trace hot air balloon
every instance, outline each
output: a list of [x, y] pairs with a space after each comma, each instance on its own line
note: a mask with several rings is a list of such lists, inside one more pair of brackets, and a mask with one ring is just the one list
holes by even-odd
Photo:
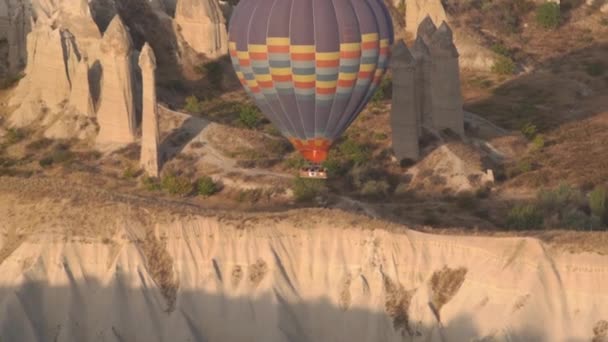
[[316, 166], [326, 160], [330, 147], [350, 125], [369, 101], [379, 84], [388, 66], [389, 48], [393, 41], [393, 28], [389, 13], [382, 0], [241, 0], [234, 10], [229, 25], [229, 50], [233, 66], [242, 85], [262, 112], [310, 163]]

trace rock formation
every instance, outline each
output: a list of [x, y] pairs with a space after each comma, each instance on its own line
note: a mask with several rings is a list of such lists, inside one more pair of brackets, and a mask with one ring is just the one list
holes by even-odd
[[391, 117], [392, 143], [392, 147], [396, 157], [400, 160], [406, 159], [415, 160], [419, 159], [419, 146], [418, 141], [420, 124], [418, 123], [420, 110], [416, 96], [416, 89], [420, 87], [416, 84], [416, 61], [403, 41], [399, 41], [393, 49], [391, 66], [393, 78], [393, 101]]
[[406, 0], [406, 32], [410, 33], [412, 36], [416, 35], [416, 31], [419, 27], [419, 26], [427, 16], [435, 23], [440, 23], [447, 20], [447, 16], [443, 6], [440, 0]]
[[[432, 34], [434, 25], [429, 25], [432, 23], [440, 23], [444, 21], [449, 22], [447, 15], [440, 0], [406, 0], [406, 37], [411, 38], [418, 36], [420, 29], [426, 44], [430, 44], [428, 40]], [[460, 65], [464, 68], [489, 71], [494, 63], [496, 57], [495, 53], [484, 47], [479, 38], [475, 33], [468, 32], [466, 27], [462, 27], [454, 33], [454, 41], [460, 54]]]
[[459, 135], [464, 136], [464, 117], [463, 104], [460, 85], [459, 56], [453, 41], [452, 31], [444, 21], [438, 30], [432, 21], [429, 17], [421, 23], [416, 40], [410, 51], [402, 40], [394, 48], [392, 65], [393, 81], [392, 112], [391, 123], [393, 135], [393, 148], [396, 157], [400, 160], [407, 158], [414, 160], [419, 157], [419, 148], [418, 139], [422, 133], [422, 127], [434, 131], [449, 129]]
[[175, 21], [180, 29], [180, 34], [190, 47], [196, 51], [205, 55], [210, 58], [217, 58], [227, 53], [227, 36], [225, 20], [221, 8], [216, 0], [178, 0], [175, 13]]
[[154, 53], [148, 44], [145, 44], [139, 56], [139, 64], [142, 74], [143, 101], [142, 120], [142, 133], [140, 165], [147, 174], [152, 177], [158, 177], [160, 164], [159, 157], [159, 137], [158, 114], [156, 98], [155, 79], [156, 60]]
[[100, 104], [97, 114], [97, 119], [100, 129], [97, 138], [97, 144], [125, 144], [132, 143], [135, 139], [135, 133], [136, 125], [132, 86], [133, 72], [130, 60], [132, 51], [132, 44], [130, 36], [120, 18], [116, 16], [109, 25], [104, 35], [100, 46], [101, 52], [101, 64], [102, 68]]
[[444, 21], [433, 35], [429, 47], [432, 60], [432, 69], [430, 77], [431, 88], [432, 108], [431, 112], [433, 124], [436, 130], [449, 129], [462, 136], [464, 135], [464, 120], [463, 103], [460, 84], [459, 55], [453, 41], [452, 31]]
[[84, 58], [79, 61], [74, 74], [71, 80], [72, 85], [69, 102], [77, 112], [93, 118], [95, 114], [90, 90], [88, 74], [89, 70], [88, 62]]
[[[411, 50], [414, 57], [417, 61], [417, 66], [415, 73], [417, 87], [415, 89], [418, 107], [418, 122], [422, 125], [429, 127], [432, 127], [432, 119], [431, 112], [432, 108], [431, 85], [430, 77], [432, 68], [432, 63], [430, 53], [428, 48], [422, 37], [418, 36]], [[419, 134], [422, 134], [421, 129], [419, 129]]]
[[8, 76], [15, 76], [22, 70], [26, 63], [27, 55], [26, 42], [26, 38], [31, 29], [31, 16], [29, 7], [22, 0], [3, 0], [0, 4], [0, 78]]
[[18, 126], [30, 125], [42, 112], [55, 109], [68, 98], [70, 91], [70, 84], [66, 64], [61, 33], [59, 29], [53, 29], [47, 26], [38, 25], [27, 35], [28, 59], [26, 70], [27, 77], [20, 82], [13, 96], [10, 101], [10, 105], [21, 105], [11, 116], [11, 123]]

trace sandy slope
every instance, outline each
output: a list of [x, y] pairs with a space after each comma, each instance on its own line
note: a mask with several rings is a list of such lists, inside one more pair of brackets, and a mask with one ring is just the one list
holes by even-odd
[[608, 320], [608, 257], [593, 253], [568, 254], [529, 238], [456, 237], [425, 234], [333, 211], [295, 212], [290, 219], [280, 215], [262, 215], [239, 218], [204, 214], [158, 219], [155, 225], [137, 213], [153, 211], [140, 205], [116, 204], [93, 205], [80, 201], [49, 201], [27, 202], [24, 198], [0, 193], [0, 332], [0, 341], [384, 341], [589, 341], [602, 335], [602, 320]]

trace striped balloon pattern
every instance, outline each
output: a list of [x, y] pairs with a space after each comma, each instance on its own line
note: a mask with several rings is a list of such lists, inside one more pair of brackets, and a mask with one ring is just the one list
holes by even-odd
[[388, 66], [390, 50], [393, 40], [393, 28], [389, 13], [382, 0], [241, 0], [233, 12], [229, 26], [229, 49], [232, 63], [240, 82], [262, 112], [280, 131], [306, 159], [313, 163], [321, 163], [326, 159], [332, 143], [339, 138], [364, 108], [379, 85]]

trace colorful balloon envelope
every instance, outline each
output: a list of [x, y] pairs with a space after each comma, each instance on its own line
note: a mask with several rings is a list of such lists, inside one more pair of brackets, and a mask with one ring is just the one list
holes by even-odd
[[350, 125], [372, 97], [388, 66], [389, 49], [393, 41], [393, 28], [389, 13], [382, 0], [241, 0], [234, 10], [229, 26], [229, 49], [235, 71], [247, 93], [253, 98], [263, 114], [267, 117], [307, 160], [317, 164], [324, 161], [332, 144]]

